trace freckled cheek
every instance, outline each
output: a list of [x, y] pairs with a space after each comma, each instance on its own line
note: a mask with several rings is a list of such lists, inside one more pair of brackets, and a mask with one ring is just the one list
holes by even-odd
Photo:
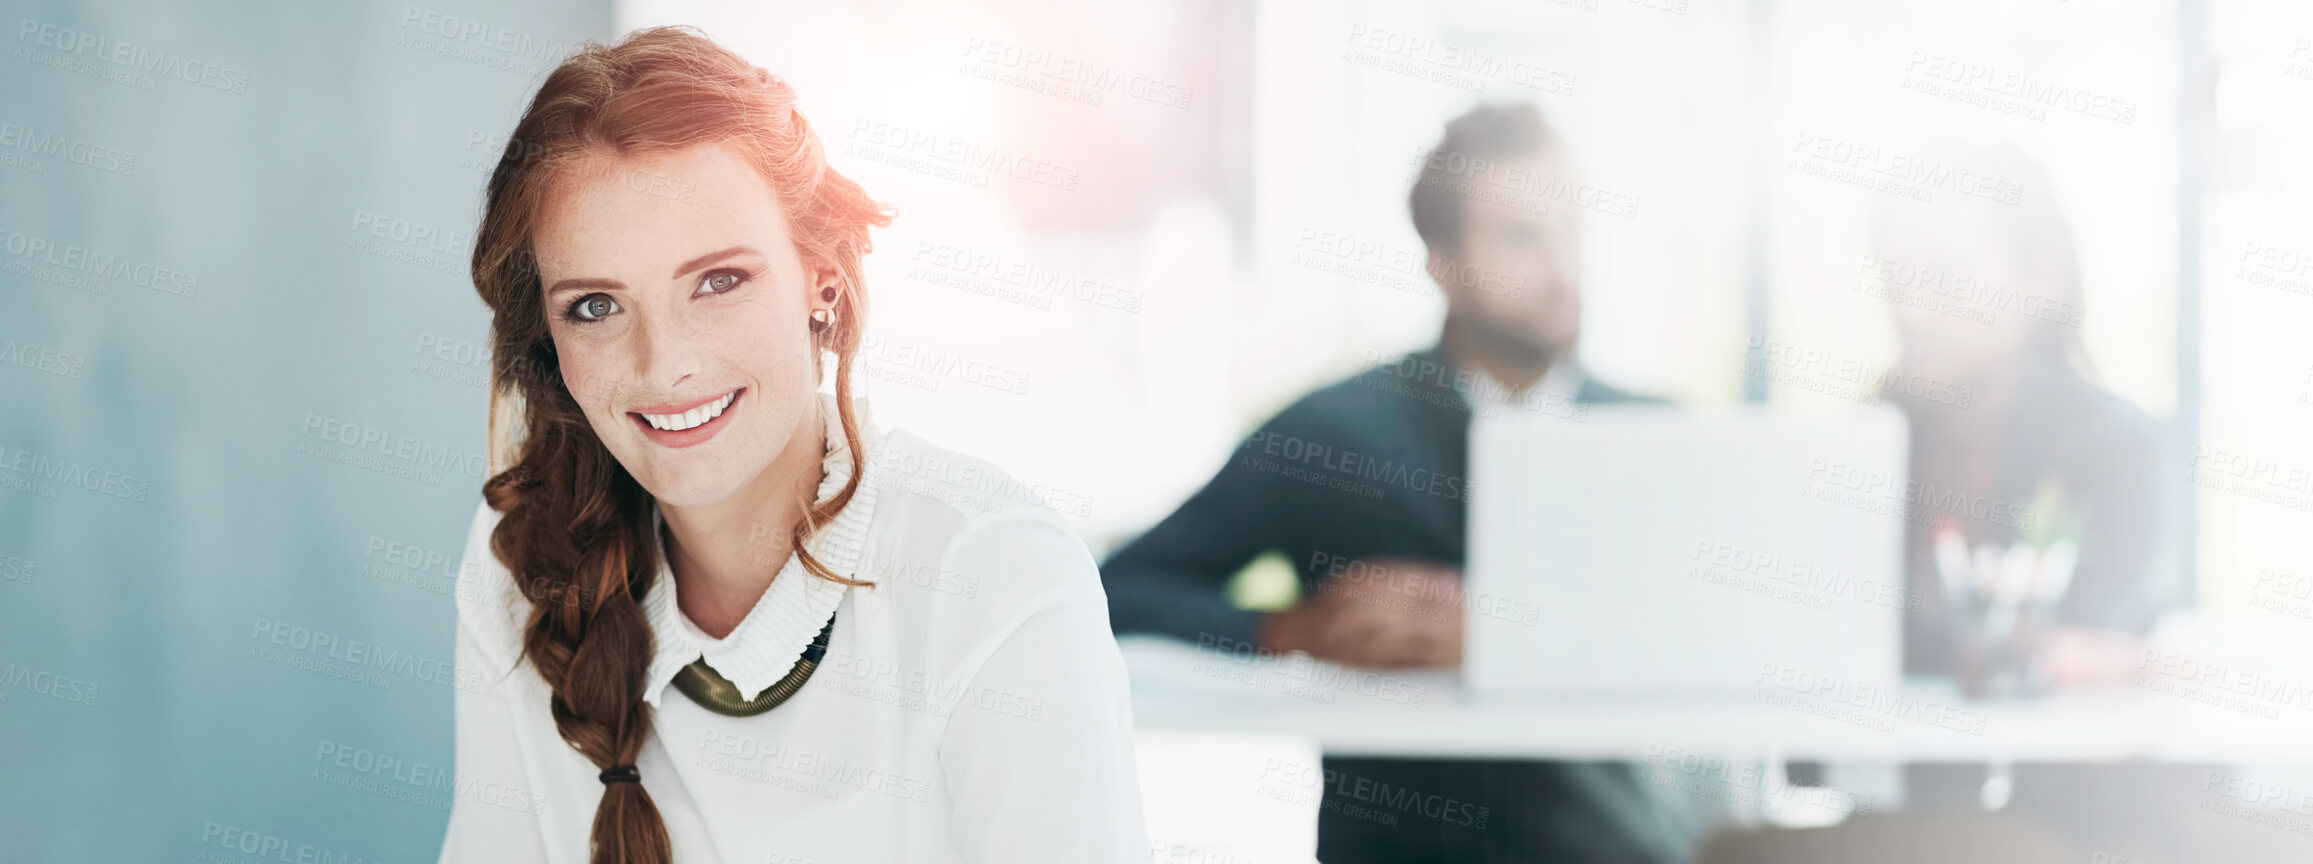
[[716, 320], [698, 334], [699, 338], [711, 341], [714, 353], [736, 370], [769, 386], [774, 386], [790, 378], [809, 377], [809, 338], [802, 325], [786, 326], [777, 315], [758, 313], [751, 308], [748, 314], [729, 315]]
[[809, 377], [808, 353], [788, 339], [758, 335], [749, 342], [727, 346], [723, 354], [738, 371], [761, 386], [783, 390], [797, 380]]
[[556, 340], [556, 349], [560, 375], [567, 390], [591, 419], [598, 423], [609, 419], [611, 397], [616, 392], [619, 382], [613, 370], [618, 367], [619, 358], [610, 355], [619, 349], [613, 344], [589, 344], [584, 340]]

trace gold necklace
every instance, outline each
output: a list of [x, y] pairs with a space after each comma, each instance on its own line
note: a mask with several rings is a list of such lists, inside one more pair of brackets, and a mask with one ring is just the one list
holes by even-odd
[[799, 691], [815, 670], [827, 649], [834, 621], [832, 616], [790, 671], [751, 700], [741, 697], [738, 687], [715, 671], [703, 656], [679, 670], [672, 681], [675, 687], [694, 702], [711, 712], [734, 717], [747, 717], [762, 714], [783, 703]]

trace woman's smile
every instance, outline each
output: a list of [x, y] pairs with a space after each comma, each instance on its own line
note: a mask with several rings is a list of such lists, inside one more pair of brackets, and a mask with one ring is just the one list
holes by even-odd
[[673, 448], [686, 448], [705, 442], [729, 424], [730, 410], [747, 390], [743, 387], [691, 402], [659, 406], [627, 412], [649, 440], [662, 446]]

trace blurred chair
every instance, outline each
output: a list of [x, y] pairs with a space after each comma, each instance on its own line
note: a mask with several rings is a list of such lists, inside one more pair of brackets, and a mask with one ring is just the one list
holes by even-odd
[[2078, 860], [2064, 842], [2028, 821], [1992, 812], [1953, 810], [1860, 816], [1833, 827], [1795, 829], [1736, 829], [1715, 834], [1703, 843], [1694, 864], [1848, 864], [1867, 861], [1876, 864], [2065, 864]]

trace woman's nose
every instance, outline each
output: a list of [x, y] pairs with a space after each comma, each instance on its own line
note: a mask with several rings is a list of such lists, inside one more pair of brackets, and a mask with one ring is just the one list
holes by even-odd
[[653, 386], [671, 387], [685, 380], [697, 371], [699, 340], [678, 314], [663, 313], [655, 315], [645, 315], [636, 331], [634, 358], [638, 375]]

